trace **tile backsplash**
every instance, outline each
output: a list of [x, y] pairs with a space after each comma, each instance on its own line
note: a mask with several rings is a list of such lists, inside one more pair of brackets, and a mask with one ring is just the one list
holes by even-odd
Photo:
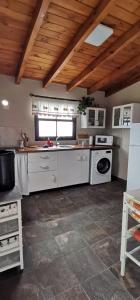
[[[22, 128], [22, 129], [18, 127], [0, 127], [0, 147], [15, 146], [13, 147], [18, 146], [19, 146], [19, 141], [21, 138], [21, 131], [25, 132], [31, 136], [30, 130], [28, 129]], [[31, 142], [33, 141], [30, 138]]]

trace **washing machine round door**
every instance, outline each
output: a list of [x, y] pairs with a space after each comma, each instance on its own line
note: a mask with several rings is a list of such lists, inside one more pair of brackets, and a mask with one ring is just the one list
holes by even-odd
[[109, 171], [111, 163], [110, 165], [110, 162], [108, 158], [103, 158], [99, 160], [97, 164], [97, 171], [101, 174], [105, 174]]

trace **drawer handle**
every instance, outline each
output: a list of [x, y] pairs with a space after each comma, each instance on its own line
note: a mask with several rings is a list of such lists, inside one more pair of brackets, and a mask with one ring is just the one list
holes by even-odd
[[77, 158], [78, 161], [81, 161], [82, 159], [81, 155], [80, 157], [79, 155]]
[[52, 175], [52, 179], [55, 184], [56, 181], [56, 176], [54, 175]]
[[49, 166], [40, 166], [41, 169], [45, 169], [48, 170], [49, 168]]
[[41, 159], [49, 159], [49, 156], [40, 156]]
[[83, 154], [82, 160], [85, 161], [86, 160], [86, 156], [84, 155]]

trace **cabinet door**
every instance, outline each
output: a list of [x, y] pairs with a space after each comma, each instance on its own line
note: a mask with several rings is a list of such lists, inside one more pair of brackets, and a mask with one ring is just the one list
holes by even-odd
[[104, 128], [105, 126], [105, 118], [106, 110], [104, 109], [98, 109], [97, 112], [97, 120], [96, 124], [99, 128], [100, 127]]
[[132, 119], [132, 107], [131, 105], [125, 106], [127, 105], [123, 106], [122, 111], [122, 125], [125, 127], [130, 127]]
[[96, 110], [92, 108], [88, 108], [87, 113], [87, 125], [88, 127], [92, 127], [96, 126]]
[[90, 150], [81, 150], [81, 183], [85, 183], [89, 182], [89, 162], [90, 154]]
[[121, 127], [122, 125], [122, 107], [121, 106], [119, 107], [114, 107], [113, 110], [113, 118], [112, 127]]
[[51, 171], [47, 172], [43, 172], [31, 173], [29, 175], [29, 192], [33, 192], [37, 191], [50, 189], [58, 187], [57, 186], [57, 172], [55, 171]]
[[58, 185], [59, 187], [73, 185], [81, 183], [81, 150], [76, 150], [72, 151], [66, 150], [68, 151], [59, 151], [58, 156]]

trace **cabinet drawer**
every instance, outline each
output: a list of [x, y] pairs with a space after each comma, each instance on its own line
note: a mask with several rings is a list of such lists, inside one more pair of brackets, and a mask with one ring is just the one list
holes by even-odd
[[16, 220], [12, 220], [5, 222], [1, 223], [0, 226], [0, 236], [8, 234], [13, 232], [18, 231], [18, 219], [14, 219]]
[[8, 238], [4, 239], [0, 241], [0, 253], [4, 253], [4, 251], [7, 251], [12, 249], [15, 248], [19, 247], [19, 237], [17, 234], [16, 236], [12, 236]]
[[51, 161], [57, 162], [57, 153], [55, 152], [42, 152], [44, 153], [38, 152], [40, 153], [29, 153], [28, 156], [28, 163], [35, 162], [41, 163], [44, 162], [46, 163], [47, 161], [47, 163]]
[[58, 187], [57, 186], [57, 176], [56, 172], [50, 171], [49, 172], [45, 172], [31, 173], [29, 175], [29, 192], [39, 191], [40, 190], [44, 190], [54, 188]]
[[15, 202], [13, 203], [2, 205], [0, 205], [0, 219], [6, 217], [10, 216], [15, 215], [18, 213], [17, 203]]
[[16, 263], [20, 263], [20, 252], [18, 251], [13, 253], [0, 257], [0, 268], [4, 268]]
[[40, 161], [30, 161], [28, 164], [28, 171], [29, 173], [36, 172], [44, 172], [56, 170], [57, 166], [57, 164], [55, 160], [54, 161], [52, 160], [48, 161], [50, 160], [42, 160]]

